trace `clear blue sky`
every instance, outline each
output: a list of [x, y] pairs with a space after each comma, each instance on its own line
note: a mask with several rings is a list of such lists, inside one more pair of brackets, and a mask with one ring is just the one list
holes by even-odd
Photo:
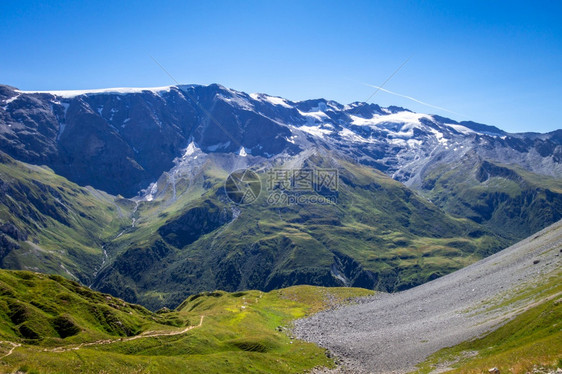
[[562, 1], [432, 1], [416, 2], [394, 1], [152, 1], [111, 2], [91, 1], [33, 1], [15, 0], [0, 2], [0, 82], [26, 90], [72, 89], [162, 86], [174, 83], [151, 59], [151, 54], [181, 83], [216, 83], [247, 92], [263, 92], [295, 100], [323, 97], [345, 103], [365, 100], [376, 90], [364, 84], [381, 85], [407, 58], [412, 58], [383, 88], [459, 113], [453, 114], [384, 92], [377, 92], [372, 101], [382, 105], [399, 105], [421, 112], [442, 114], [460, 120], [469, 119], [497, 126], [509, 131], [549, 131], [562, 128]]

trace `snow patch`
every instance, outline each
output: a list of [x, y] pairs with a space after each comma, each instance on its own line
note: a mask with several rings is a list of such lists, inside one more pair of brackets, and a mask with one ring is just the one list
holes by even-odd
[[292, 106], [288, 104], [285, 100], [285, 99], [278, 97], [267, 96], [266, 95], [265, 100], [274, 105], [277, 105], [282, 106], [286, 108], [292, 108]]
[[444, 137], [443, 133], [433, 128], [429, 127], [429, 129], [433, 134], [435, 136], [439, 143], [446, 145], [448, 142], [448, 140], [444, 138]]
[[153, 201], [154, 197], [158, 190], [158, 184], [159, 183], [155, 182], [151, 184], [148, 189], [149, 190], [148, 194], [144, 197], [144, 200], [149, 202], [152, 201]]
[[339, 133], [339, 135], [343, 138], [345, 138], [354, 142], [365, 143], [371, 143], [370, 139], [366, 139], [355, 133], [351, 130], [347, 128], [343, 128]]
[[421, 146], [422, 145], [422, 141], [417, 139], [410, 139], [405, 143], [411, 148], [416, 148]]
[[321, 122], [325, 120], [329, 120], [329, 118], [324, 112], [320, 111], [308, 112], [304, 112], [300, 110], [298, 110], [299, 114], [302, 116], [307, 117], [311, 119], [316, 121]]
[[349, 115], [352, 121], [352, 124], [359, 126], [377, 126], [384, 123], [403, 123], [417, 125], [422, 125], [420, 121], [422, 119], [432, 119], [429, 115], [404, 111], [396, 113], [379, 115], [375, 114], [372, 118], [368, 119], [353, 115]]
[[387, 141], [391, 144], [402, 146], [405, 146], [407, 143], [405, 139], [399, 138], [392, 138]]
[[325, 129], [322, 128], [320, 124], [316, 126], [300, 126], [302, 127], [290, 126], [290, 127], [310, 134], [314, 136], [323, 138], [326, 135], [333, 133], [333, 131]]
[[18, 93], [23, 94], [50, 94], [58, 97], [67, 98], [73, 98], [77, 96], [86, 95], [90, 95], [107, 93], [118, 94], [123, 94], [140, 93], [148, 91], [154, 93], [169, 92], [173, 86], [164, 86], [162, 87], [140, 88], [127, 87], [115, 88], [96, 89], [82, 90], [64, 90], [42, 91], [25, 91], [17, 90]]
[[452, 128], [458, 132], [466, 135], [476, 133], [475, 131], [464, 126], [455, 124], [444, 124], [447, 126]]
[[192, 155], [197, 151], [199, 151], [199, 150], [193, 141], [188, 145], [182, 157], [184, 159]]
[[270, 96], [265, 94], [255, 93], [251, 93], [250, 96], [253, 99], [257, 101], [263, 102], [267, 102], [273, 105], [280, 106], [290, 109], [294, 107], [292, 106], [288, 103], [286, 99], [280, 97], [274, 96]]
[[293, 144], [295, 144], [295, 140], [297, 136], [295, 135], [293, 135], [289, 137], [285, 137], [285, 140]]
[[18, 99], [20, 95], [21, 94], [18, 94], [4, 101], [5, 104], [8, 104]]

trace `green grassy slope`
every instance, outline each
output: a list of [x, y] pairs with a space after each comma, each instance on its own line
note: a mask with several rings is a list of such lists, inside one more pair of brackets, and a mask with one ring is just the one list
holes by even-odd
[[534, 174], [514, 165], [503, 165], [475, 158], [475, 156], [468, 154], [457, 165], [439, 164], [427, 173], [421, 186], [421, 193], [453, 216], [466, 217], [515, 242], [529, 236], [552, 223], [562, 218], [562, 181], [546, 176]]
[[75, 282], [57, 275], [49, 275], [24, 271], [14, 271], [0, 270], [0, 333], [1, 339], [48, 346], [84, 342], [106, 338], [136, 335], [145, 330], [165, 324], [174, 327], [185, 325], [188, 319], [179, 317], [176, 313], [168, 315], [157, 315], [138, 305], [130, 304], [106, 294], [97, 293]]
[[[301, 168], [337, 168], [341, 174], [336, 204], [272, 204], [267, 201], [268, 193], [264, 190], [257, 201], [247, 206], [235, 206], [227, 202], [222, 185], [228, 174], [217, 162], [208, 164], [190, 183], [183, 183], [184, 189], [176, 186], [177, 200], [174, 204], [164, 200], [139, 205], [139, 218], [135, 229], [130, 229], [112, 244], [117, 247], [113, 253], [123, 249], [112, 264], [104, 269], [94, 284], [96, 288], [154, 308], [164, 305], [176, 305], [189, 294], [211, 289], [234, 291], [244, 289], [270, 290], [297, 284], [310, 284], [330, 286], [344, 285], [389, 291], [405, 289], [458, 269], [504, 247], [507, 241], [468, 219], [452, 218], [433, 204], [387, 176], [371, 168], [335, 158], [330, 154], [318, 153], [302, 161]], [[265, 189], [267, 174], [259, 170]], [[281, 163], [275, 167], [289, 167]]]
[[333, 366], [332, 360], [317, 346], [292, 339], [286, 327], [293, 320], [355, 297], [370, 295], [372, 291], [348, 288], [327, 288], [300, 286], [270, 292], [248, 291], [231, 294], [219, 291], [193, 295], [174, 311], [150, 312], [142, 307], [90, 290], [64, 278], [35, 273], [0, 270], [0, 372], [55, 373], [139, 373], [159, 373], [166, 372], [189, 373], [297, 373], [318, 366]]
[[130, 220], [127, 206], [116, 205], [113, 197], [92, 189], [80, 187], [53, 173], [50, 169], [25, 164], [14, 160], [0, 152], [0, 263], [3, 268], [24, 269], [60, 274], [89, 284], [94, 277], [94, 273], [104, 261], [102, 246], [118, 234], [122, 227], [129, 224]]

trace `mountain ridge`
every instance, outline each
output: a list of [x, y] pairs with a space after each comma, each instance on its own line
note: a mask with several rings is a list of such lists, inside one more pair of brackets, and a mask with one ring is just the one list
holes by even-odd
[[[208, 86], [192, 85], [171, 86], [149, 89], [104, 89], [88, 91], [15, 91], [4, 86], [0, 91], [2, 122], [8, 125], [0, 134], [0, 144], [7, 153], [26, 162], [47, 164], [60, 174], [80, 184], [88, 184], [114, 194], [120, 193], [132, 197], [173, 166], [173, 162], [193, 140], [204, 152], [239, 152], [242, 146], [247, 153], [267, 158], [283, 153], [296, 154], [312, 144], [326, 144], [381, 170], [407, 184], [433, 158], [444, 152], [447, 157], [466, 148], [477, 149], [479, 153], [501, 161], [509, 158], [531, 171], [560, 177], [561, 141], [555, 132], [537, 135], [509, 134], [497, 128], [471, 122], [459, 122], [443, 117], [415, 113], [399, 107], [382, 108], [376, 104], [356, 103], [345, 105], [325, 99], [304, 100], [296, 102], [264, 94], [248, 94], [213, 84]], [[114, 153], [114, 159], [103, 156], [105, 152]], [[33, 143], [28, 137], [30, 132], [35, 134]], [[96, 174], [87, 164], [96, 166]], [[145, 142], [148, 135], [152, 143]]]

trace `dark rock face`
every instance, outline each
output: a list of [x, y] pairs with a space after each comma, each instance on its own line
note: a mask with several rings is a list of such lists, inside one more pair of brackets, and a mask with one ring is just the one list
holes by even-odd
[[55, 330], [59, 335], [62, 339], [78, 334], [81, 330], [68, 316], [60, 315], [53, 320], [53, 326]]
[[[365, 288], [369, 289], [373, 289], [377, 286], [378, 274], [367, 271], [365, 271], [359, 263], [349, 256], [342, 253], [334, 253], [334, 263], [331, 268], [332, 274], [336, 274], [340, 279], [344, 279], [344, 285], [348, 286]], [[392, 290], [383, 289], [387, 292]]]
[[[8, 222], [0, 224], [0, 262], [12, 251], [20, 248], [18, 242], [22, 241], [26, 241], [28, 238], [28, 234], [24, 231], [20, 229], [11, 222]], [[1, 191], [1, 185], [0, 188]]]
[[15, 250], [20, 248], [19, 244], [12, 239], [8, 236], [4, 234], [0, 234], [0, 260], [4, 259], [12, 250]]
[[159, 228], [158, 232], [166, 242], [178, 248], [182, 248], [196, 241], [199, 237], [215, 230], [232, 219], [232, 211], [219, 207], [211, 201], [207, 199], [202, 206], [195, 207], [189, 210], [178, 218], [172, 221], [167, 223]]
[[1, 224], [0, 227], [0, 232], [5, 234], [9, 236], [13, 239], [19, 241], [23, 241], [27, 240], [28, 235], [17, 227], [12, 223], [10, 222], [6, 222], [8, 223]]
[[142, 273], [167, 256], [171, 250], [165, 243], [160, 240], [158, 240], [151, 246], [147, 248], [131, 248], [126, 251], [123, 256], [129, 259], [129, 261], [116, 263], [121, 274], [131, 277], [133, 280], [137, 281], [142, 277]]
[[492, 164], [490, 162], [484, 161], [481, 165], [477, 172], [476, 177], [478, 181], [482, 183], [492, 177], [500, 177], [516, 181], [520, 181], [521, 179], [517, 174], [517, 173], [510, 169]]

